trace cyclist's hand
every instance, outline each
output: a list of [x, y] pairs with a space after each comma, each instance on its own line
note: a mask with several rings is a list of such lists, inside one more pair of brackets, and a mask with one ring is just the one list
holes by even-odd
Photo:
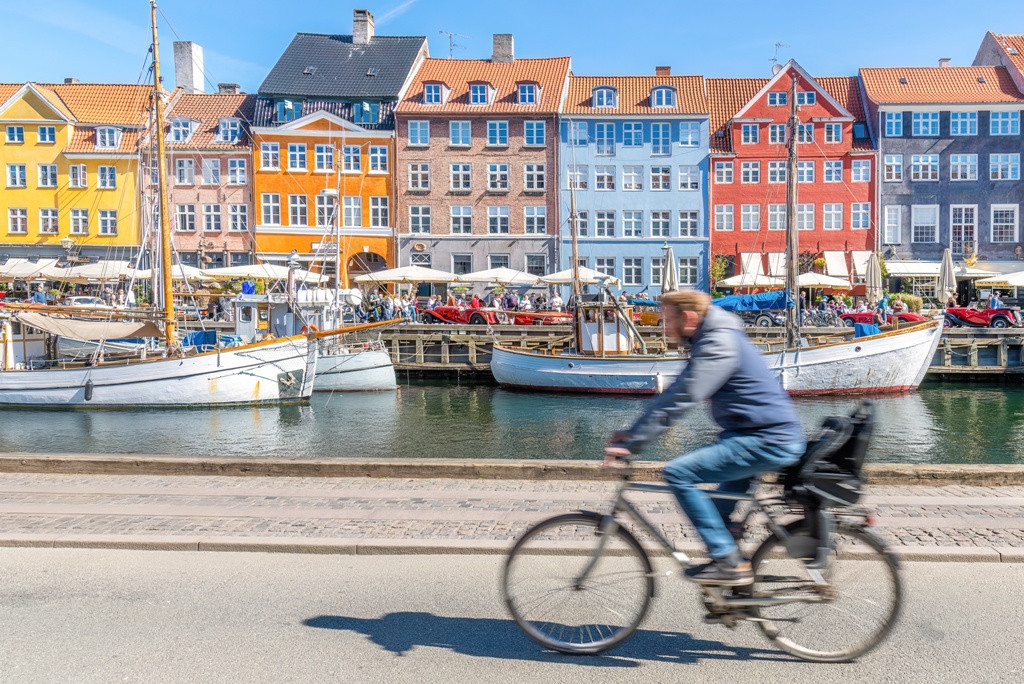
[[632, 455], [630, 451], [624, 447], [614, 446], [609, 446], [604, 449], [604, 456], [603, 467], [607, 468], [614, 467], [620, 459], [627, 459]]
[[607, 442], [608, 446], [617, 446], [629, 441], [632, 437], [631, 433], [627, 431], [615, 431], [610, 434]]

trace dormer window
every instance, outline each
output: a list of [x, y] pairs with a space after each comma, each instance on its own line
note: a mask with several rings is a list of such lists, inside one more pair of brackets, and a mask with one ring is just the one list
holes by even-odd
[[195, 129], [195, 122], [189, 119], [178, 118], [180, 119], [172, 119], [170, 129], [169, 142], [176, 143], [182, 143], [187, 142]]
[[357, 101], [352, 104], [352, 119], [354, 123], [371, 124], [375, 124], [379, 122], [379, 103], [368, 101]]
[[593, 107], [598, 108], [613, 108], [617, 106], [617, 94], [615, 88], [605, 87], [594, 88], [592, 95]]
[[424, 93], [423, 104], [428, 105], [438, 105], [443, 104], [443, 86], [439, 83], [427, 83], [424, 87]]
[[115, 149], [120, 146], [121, 138], [121, 130], [114, 127], [100, 127], [97, 129], [96, 144], [97, 149]]
[[219, 120], [217, 139], [216, 141], [220, 143], [237, 143], [241, 137], [241, 123], [238, 119], [232, 118], [223, 118]]
[[676, 106], [676, 94], [674, 89], [669, 87], [657, 87], [652, 90], [651, 96], [652, 106], [655, 107], [668, 108]]
[[470, 86], [470, 104], [475, 105], [486, 105], [489, 101], [489, 86], [485, 83], [472, 83]]
[[302, 117], [302, 104], [301, 100], [282, 99], [277, 101], [275, 108], [276, 122], [289, 122]]
[[537, 85], [533, 83], [522, 83], [518, 85], [518, 104], [523, 105], [533, 105], [537, 104]]

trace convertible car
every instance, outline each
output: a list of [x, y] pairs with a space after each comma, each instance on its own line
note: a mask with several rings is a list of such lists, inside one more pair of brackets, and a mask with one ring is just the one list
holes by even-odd
[[438, 306], [433, 309], [420, 311], [420, 321], [424, 323], [442, 323], [479, 325], [492, 324], [536, 325], [567, 324], [571, 322], [571, 315], [565, 312], [545, 311], [508, 311], [495, 308], [474, 308], [463, 306]]
[[1023, 323], [1020, 310], [1005, 308], [1000, 308], [979, 310], [973, 307], [952, 307], [946, 309], [944, 313], [944, 326], [949, 327], [991, 327], [998, 328], [1021, 327]]
[[[870, 324], [874, 323], [873, 312], [853, 312], [839, 315], [846, 327], [853, 328], [857, 323]], [[903, 312], [895, 315], [901, 323], [910, 323], [927, 321], [928, 318], [920, 314], [909, 312]], [[893, 314], [887, 311], [886, 320], [886, 324], [891, 323]]]

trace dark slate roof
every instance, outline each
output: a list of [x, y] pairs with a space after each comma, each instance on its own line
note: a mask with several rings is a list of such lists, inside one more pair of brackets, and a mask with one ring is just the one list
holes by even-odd
[[[321, 111], [325, 111], [345, 120], [352, 121], [352, 103], [338, 100], [310, 100], [303, 101], [302, 108], [302, 116]], [[274, 122], [275, 109], [273, 99], [266, 97], [258, 97], [252, 122], [254, 126], [263, 127], [271, 127], [281, 125]], [[356, 123], [360, 127], [371, 130], [392, 130], [395, 126], [395, 109], [397, 105], [396, 101], [380, 102], [378, 124]]]
[[[294, 96], [304, 97], [397, 98], [415, 63], [416, 57], [427, 41], [424, 36], [374, 36], [367, 45], [354, 45], [351, 35], [338, 35], [298, 33], [266, 78], [258, 90], [259, 95]], [[367, 75], [370, 70], [375, 70], [375, 76]], [[304, 74], [312, 66], [313, 74]]]

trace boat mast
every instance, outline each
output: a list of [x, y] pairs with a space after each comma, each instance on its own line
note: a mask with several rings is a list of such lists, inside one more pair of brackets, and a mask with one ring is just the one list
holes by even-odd
[[799, 344], [800, 301], [798, 290], [798, 265], [797, 261], [798, 245], [797, 214], [797, 142], [799, 131], [799, 121], [797, 113], [797, 85], [798, 77], [794, 72], [790, 95], [790, 113], [788, 151], [786, 235], [786, 259], [787, 267], [786, 290], [793, 303], [793, 307], [787, 309], [786, 328], [786, 340], [788, 348], [796, 348]]
[[164, 118], [158, 48], [157, 21], [157, 7], [156, 0], [151, 0], [151, 13], [154, 89], [153, 94], [155, 118], [155, 134], [157, 145], [158, 186], [159, 204], [159, 227], [161, 262], [161, 275], [163, 291], [163, 314], [165, 326], [164, 336], [166, 348], [170, 349], [176, 346], [171, 263], [171, 241], [168, 226], [168, 218], [166, 184], [166, 150], [164, 136]]

